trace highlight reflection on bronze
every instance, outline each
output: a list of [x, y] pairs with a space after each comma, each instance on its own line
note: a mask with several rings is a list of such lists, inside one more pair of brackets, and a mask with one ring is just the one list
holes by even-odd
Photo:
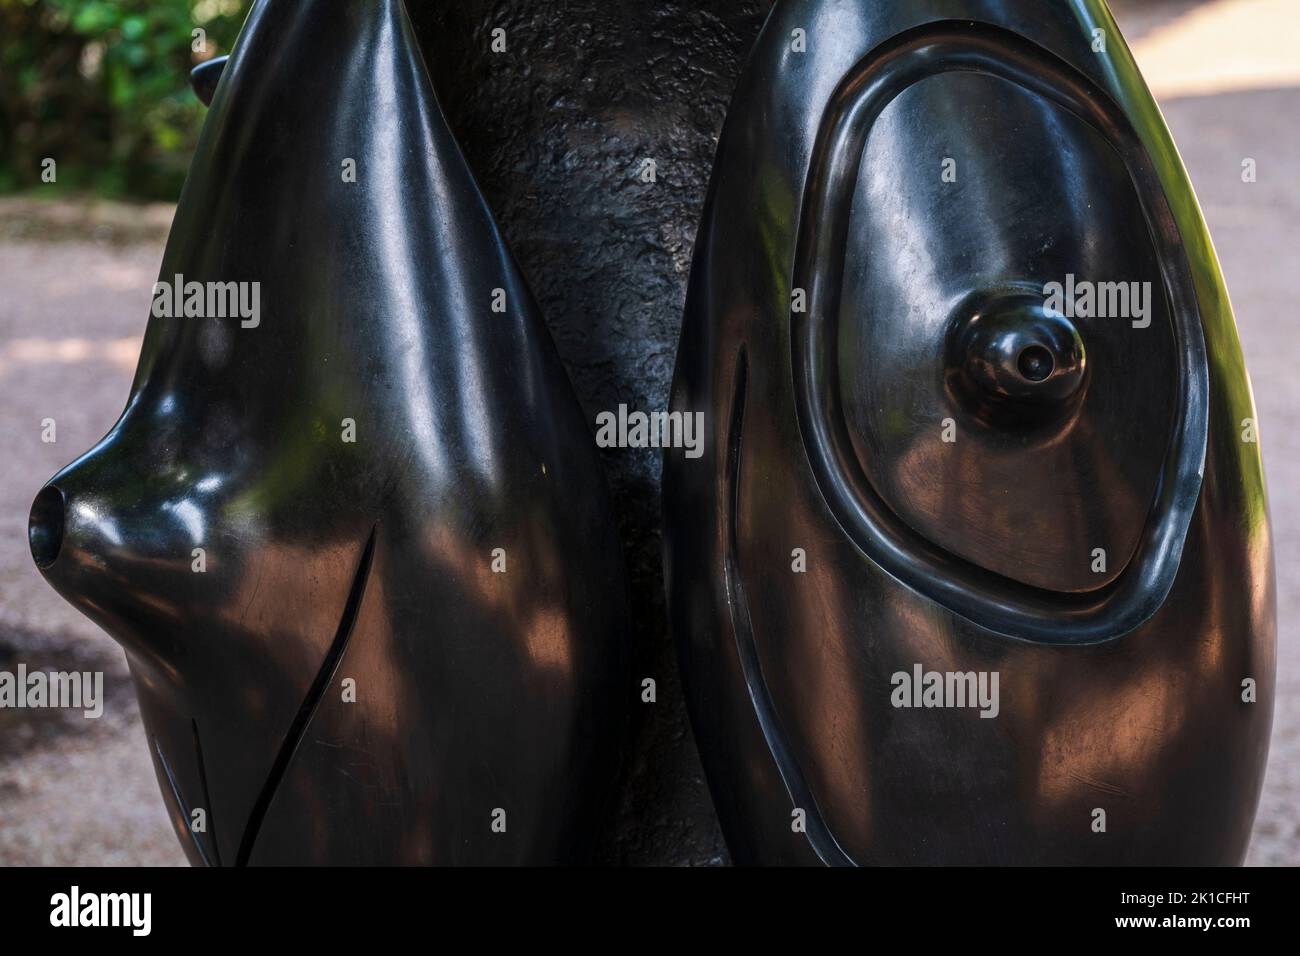
[[[1239, 422], [1255, 417], [1227, 296], [1195, 198], [1157, 109], [1101, 0], [1018, 6], [989, 0], [842, 5], [831, 0], [779, 0], [755, 47], [727, 117], [695, 253], [672, 400], [675, 410], [704, 409], [719, 433], [700, 461], [664, 454], [665, 560], [672, 617], [693, 723], [729, 846], [739, 863], [912, 864], [1237, 864], [1243, 859], [1261, 784], [1271, 720], [1275, 629], [1271, 552], [1258, 446], [1239, 441]], [[1151, 282], [1150, 316], [1052, 316], [1045, 308], [1046, 287], [1071, 275], [1093, 282]], [[998, 676], [996, 715], [939, 697], [933, 706], [891, 699], [895, 678], [920, 674]], [[812, 26], [806, 53], [790, 55], [791, 31]], [[1110, 38], [1104, 56], [1090, 49], [1094, 27]]]
[[[198, 78], [212, 104], [162, 262], [161, 281], [256, 283], [259, 316], [151, 317], [127, 410], [103, 441], [54, 477], [32, 507], [32, 552], [50, 583], [124, 645], [133, 672], [162, 790], [191, 862], [216, 864], [545, 863], [583, 860], [593, 842], [603, 796], [616, 764], [624, 687], [624, 581], [615, 529], [590, 432], [534, 304], [442, 116], [402, 0], [264, 0], [255, 7], [229, 60]], [[209, 826], [191, 833], [190, 814], [204, 809]]]

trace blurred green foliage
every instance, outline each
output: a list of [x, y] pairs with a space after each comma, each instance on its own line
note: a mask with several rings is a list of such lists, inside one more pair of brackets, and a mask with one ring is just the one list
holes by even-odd
[[[188, 72], [194, 64], [229, 51], [252, 0], [0, 0], [0, 193], [37, 187], [43, 190], [92, 190], [103, 195], [176, 200], [202, 124], [204, 109], [188, 86]], [[47, 156], [57, 161], [57, 184], [41, 184], [41, 163]], [[196, 41], [195, 29], [205, 33]]]

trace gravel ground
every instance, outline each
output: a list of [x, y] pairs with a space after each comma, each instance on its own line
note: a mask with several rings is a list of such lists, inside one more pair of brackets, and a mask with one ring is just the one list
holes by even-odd
[[[97, 440], [114, 421], [126, 397], [161, 255], [167, 209], [40, 204], [4, 198], [0, 207], [0, 449], [0, 668], [102, 669], [108, 705], [99, 721], [50, 712], [0, 710], [0, 864], [184, 864], [184, 859], [165, 816], [121, 654], [112, 642], [53, 593], [34, 570], [26, 546], [26, 518], [32, 495], [50, 475]], [[1277, 554], [1279, 611], [1278, 696], [1269, 768], [1248, 862], [1256, 865], [1300, 864], [1300, 507], [1300, 379], [1294, 371], [1299, 352], [1292, 314], [1300, 291], [1300, 80], [1293, 0], [1172, 1], [1112, 4], [1166, 114], [1204, 208], [1232, 295], [1258, 403]], [[1244, 157], [1256, 159], [1259, 180], [1243, 184], [1240, 173]], [[56, 420], [57, 441], [42, 443], [42, 419]]]

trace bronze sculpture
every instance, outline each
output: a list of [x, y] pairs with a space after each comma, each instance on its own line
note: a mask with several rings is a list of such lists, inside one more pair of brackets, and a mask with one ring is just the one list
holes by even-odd
[[[780, 3], [737, 92], [698, 246], [674, 407], [706, 414], [714, 436], [701, 461], [670, 453], [664, 469], [672, 602], [696, 730], [732, 851], [740, 862], [1236, 862], [1244, 849], [1263, 765], [1272, 695], [1272, 560], [1256, 448], [1228, 425], [1254, 417], [1224, 291], [1184, 174], [1112, 21], [1094, 1], [1017, 13], [998, 2]], [[195, 91], [218, 98], [162, 270], [174, 316], [185, 312], [184, 282], [267, 281], [223, 318], [154, 318], [129, 409], [106, 441], [51, 482], [33, 508], [32, 550], [54, 584], [128, 646], [177, 830], [195, 862], [541, 862], [582, 858], [612, 763], [620, 694], [621, 572], [595, 455], [533, 307], [433, 98], [401, 3], [320, 5], [261, 3], [232, 61], [200, 69]], [[670, 190], [633, 197], [673, 234], [692, 207], [659, 198], [708, 168], [679, 133], [690, 79], [591, 124], [581, 109], [560, 143], [601, 141], [601, 163], [630, 166], [643, 140], [671, 149]], [[507, 138], [494, 163], [550, 191], [609, 186], [564, 154]], [[1071, 315], [1075, 280], [1136, 283], [1137, 316]], [[642, 263], [543, 257], [547, 273], [616, 265], [624, 285], [670, 306], [674, 288]], [[494, 11], [411, 4], [430, 70], [455, 77], [436, 51], [465, 41], [420, 26]], [[930, 689], [969, 672], [971, 708], [932, 706]], [[703, 19], [741, 26], [761, 3], [700, 4]], [[497, 106], [459, 78], [464, 123]], [[569, 49], [540, 43], [538, 75], [568, 69]], [[489, 540], [483, 522], [527, 540], [521, 577], [518, 544]], [[560, 111], [583, 101], [577, 76], [561, 83]], [[283, 283], [310, 302], [285, 312]], [[505, 3], [511, 28], [533, 8]], [[577, 383], [588, 402], [608, 384]], [[558, 327], [585, 334], [581, 313]], [[1052, 282], [1068, 301], [1047, 307]]]
[[588, 429], [537, 310], [445, 123], [401, 1], [335, 3], [268, 0], [256, 6], [223, 70], [172, 230], [140, 362], [125, 413], [100, 444], [55, 476], [36, 498], [31, 521], [32, 552], [51, 584], [127, 649], [161, 785], [186, 852], [194, 863], [556, 863], [586, 858], [616, 759], [624, 702], [623, 577], [614, 524]]
[[1271, 549], [1252, 401], [1229, 303], [1205, 226], [1170, 138], [1108, 11], [1096, 0], [1018, 6], [984, 0], [879, 4], [781, 0], [763, 29], [728, 113], [696, 249], [672, 407], [705, 410], [713, 432], [703, 462], [665, 454], [666, 576], [692, 719], [730, 849], [741, 863], [1235, 864], [1243, 859], [1261, 783], [1271, 720], [1275, 618]]

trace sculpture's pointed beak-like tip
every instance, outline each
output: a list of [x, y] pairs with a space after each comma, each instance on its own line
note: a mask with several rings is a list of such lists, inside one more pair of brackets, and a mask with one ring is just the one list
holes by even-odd
[[47, 484], [37, 495], [31, 508], [28, 530], [29, 546], [36, 565], [43, 572], [48, 571], [55, 563], [62, 549], [64, 532], [65, 500], [63, 492], [57, 485]]
[[229, 57], [225, 55], [208, 60], [196, 66], [191, 70], [190, 77], [191, 85], [196, 95], [205, 106], [210, 106], [216, 91], [218, 83]]

